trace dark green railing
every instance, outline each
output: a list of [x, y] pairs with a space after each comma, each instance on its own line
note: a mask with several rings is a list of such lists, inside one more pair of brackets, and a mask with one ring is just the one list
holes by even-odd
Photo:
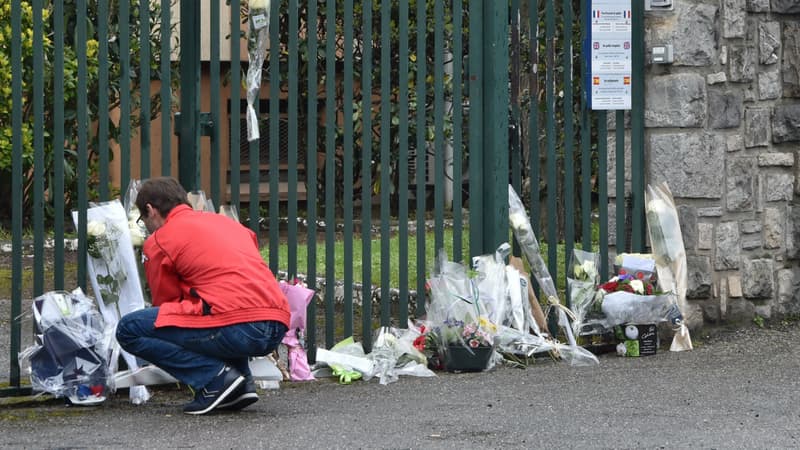
[[[17, 356], [22, 344], [19, 318], [25, 301], [51, 289], [86, 288], [86, 213], [90, 202], [116, 198], [131, 181], [156, 174], [177, 176], [188, 190], [203, 189], [216, 206], [229, 203], [242, 213], [242, 222], [260, 234], [272, 271], [292, 277], [302, 275], [322, 296], [308, 306], [307, 346], [328, 346], [353, 334], [370, 350], [372, 330], [381, 325], [404, 326], [408, 318], [425, 315], [424, 285], [435, 257], [427, 246], [452, 248], [451, 259], [464, 262], [508, 240], [507, 185], [510, 181], [527, 203], [538, 238], [550, 244], [547, 256], [550, 272], [565, 272], [572, 247], [600, 248], [604, 273], [608, 274], [609, 225], [616, 227], [616, 248], [637, 251], [644, 249], [643, 186], [643, 10], [635, 3], [633, 103], [628, 130], [622, 112], [614, 113], [616, 146], [609, 150], [607, 113], [588, 110], [581, 81], [586, 69], [581, 47], [586, 0], [573, 12], [573, 2], [518, 0], [504, 2], [433, 0], [415, 2], [358, 0], [324, 1], [281, 0], [271, 4], [268, 56], [256, 109], [262, 122], [260, 139], [247, 143], [242, 105], [248, 21], [240, 15], [241, 1], [153, 2], [100, 0], [68, 2], [12, 1], [10, 23], [11, 96], [5, 126], [12, 129], [10, 165], [2, 175], [10, 180], [10, 211], [0, 218], [11, 230], [11, 349], [7, 395], [25, 392]], [[608, 223], [607, 152], [614, 151], [616, 163], [616, 217]], [[31, 286], [23, 281], [23, 236], [32, 232], [33, 260]], [[77, 263], [66, 263], [65, 236], [78, 236]], [[54, 243], [52, 270], [45, 263], [45, 237], [51, 229]], [[625, 167], [625, 139], [631, 139], [631, 167]], [[182, 21], [179, 34], [170, 11], [179, 7]], [[65, 219], [72, 208], [78, 212], [79, 227]], [[625, 173], [633, 174], [629, 190], [625, 191]], [[30, 142], [23, 136], [28, 123], [33, 131]], [[316, 262], [321, 250], [325, 252], [324, 268]], [[380, 259], [378, 273], [366, 262]], [[592, 229], [599, 229], [599, 242], [592, 242]], [[29, 39], [22, 31], [24, 24], [34, 31]], [[25, 17], [27, 4], [33, 5], [33, 17]], [[469, 246], [462, 246], [462, 234], [468, 233]], [[309, 264], [299, 264], [304, 249]]]

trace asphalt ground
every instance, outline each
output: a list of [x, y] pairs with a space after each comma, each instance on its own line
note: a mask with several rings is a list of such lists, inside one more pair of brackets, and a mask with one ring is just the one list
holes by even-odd
[[241, 412], [193, 416], [181, 414], [181, 405], [191, 397], [187, 389], [174, 385], [151, 388], [153, 396], [145, 405], [131, 405], [126, 392], [119, 391], [98, 407], [68, 407], [59, 399], [0, 398], [0, 447], [21, 448], [379, 448], [800, 448], [800, 324], [779, 323], [763, 328], [751, 326], [733, 330], [717, 330], [710, 335], [694, 335], [695, 350], [681, 353], [662, 351], [654, 356], [628, 359], [606, 354], [595, 367], [574, 367], [544, 358], [525, 369], [498, 367], [487, 372], [463, 374], [438, 373], [436, 378], [405, 377], [386, 386], [374, 379], [343, 386], [329, 379], [300, 383], [281, 383], [280, 389], [260, 391], [260, 401]]

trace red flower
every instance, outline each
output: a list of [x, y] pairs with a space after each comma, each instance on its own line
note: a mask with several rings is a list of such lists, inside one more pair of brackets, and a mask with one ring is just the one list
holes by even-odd
[[600, 285], [600, 289], [610, 293], [610, 292], [614, 292], [617, 290], [618, 286], [619, 283], [615, 281], [611, 281]]
[[418, 350], [421, 352], [425, 350], [426, 335], [420, 335], [414, 340], [412, 345]]

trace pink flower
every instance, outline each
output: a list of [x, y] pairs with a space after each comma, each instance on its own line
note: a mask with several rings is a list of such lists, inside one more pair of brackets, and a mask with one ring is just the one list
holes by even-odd
[[470, 339], [469, 342], [469, 346], [472, 348], [476, 348], [480, 346], [480, 342], [476, 339]]

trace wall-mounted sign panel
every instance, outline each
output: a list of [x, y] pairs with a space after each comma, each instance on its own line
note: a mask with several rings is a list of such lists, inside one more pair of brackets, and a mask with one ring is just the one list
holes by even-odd
[[586, 79], [586, 89], [589, 94], [590, 107], [594, 110], [618, 110], [631, 109], [632, 33], [631, 0], [591, 0], [587, 14], [589, 32], [584, 47], [589, 73]]

